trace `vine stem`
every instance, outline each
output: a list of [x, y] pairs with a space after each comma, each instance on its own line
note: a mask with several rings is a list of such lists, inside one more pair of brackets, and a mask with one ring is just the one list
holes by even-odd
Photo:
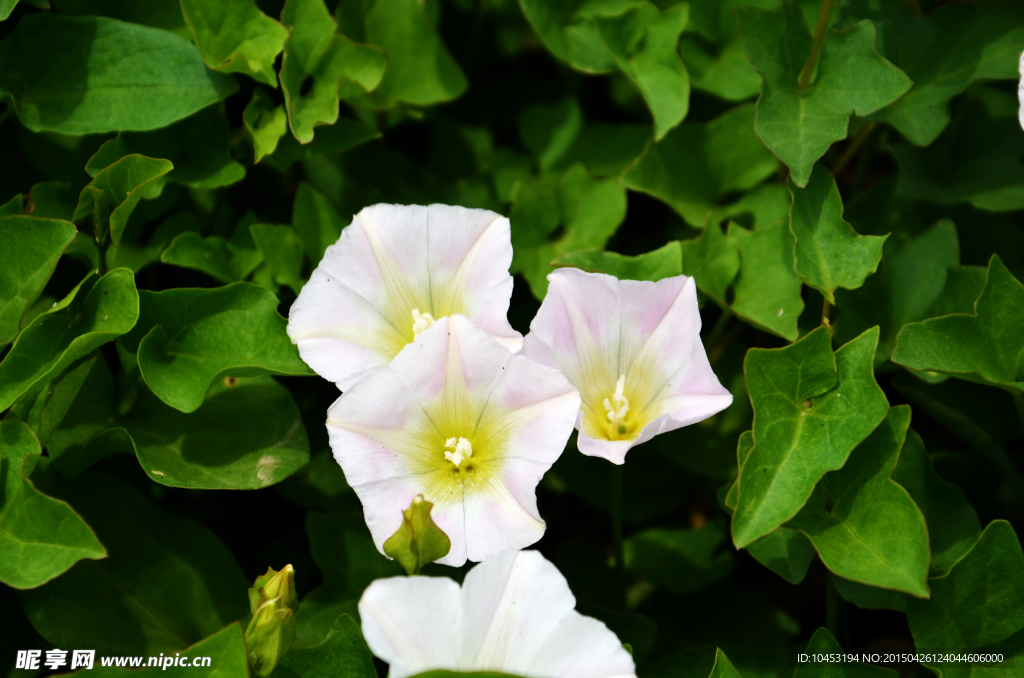
[[624, 558], [623, 527], [623, 503], [624, 475], [625, 465], [613, 465], [611, 472], [612, 531], [615, 568], [620, 590], [623, 607], [625, 607], [626, 595], [626, 578]]
[[824, 0], [816, 24], [814, 36], [814, 42], [811, 53], [800, 74], [799, 81], [799, 89], [805, 89], [810, 83], [811, 76], [821, 51], [829, 21], [831, 17], [832, 9], [834, 0]]
[[826, 298], [823, 303], [823, 306], [821, 316], [821, 325], [822, 325], [831, 329], [831, 325], [829, 317], [830, 313], [831, 305], [828, 299]]
[[843, 171], [877, 127], [877, 123], [873, 122], [868, 122], [858, 133], [832, 168], [832, 173], [834, 177], [838, 177]]

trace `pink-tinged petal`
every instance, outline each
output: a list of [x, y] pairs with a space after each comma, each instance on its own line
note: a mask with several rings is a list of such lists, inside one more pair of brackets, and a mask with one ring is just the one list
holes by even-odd
[[[388, 364], [390, 358], [385, 348], [402, 342], [402, 336], [373, 305], [345, 284], [344, 280], [320, 267], [314, 271], [290, 310], [287, 331], [291, 339], [297, 346], [303, 360], [319, 374], [345, 390], [368, 373]], [[338, 252], [338, 244], [327, 249], [325, 263]]]
[[[700, 339], [701, 323], [693, 278], [679, 276], [654, 282], [621, 280], [565, 267], [549, 274], [550, 288], [525, 340], [523, 354], [546, 365], [559, 367], [582, 394], [581, 412], [576, 422], [579, 450], [586, 455], [603, 457], [617, 464], [624, 463], [626, 451], [660, 433], [701, 421], [730, 405], [732, 397], [714, 375]], [[629, 407], [626, 419], [614, 419], [604, 403], [617, 392], [619, 378], [624, 378], [624, 391]]]
[[464, 314], [477, 326], [499, 343], [514, 352], [521, 348], [523, 337], [508, 324], [507, 313], [513, 286], [513, 279], [508, 273], [512, 260], [511, 233], [509, 220], [490, 211], [432, 204], [428, 218], [428, 231], [433, 307], [450, 308], [456, 306], [458, 294], [464, 296]]
[[358, 605], [363, 634], [372, 653], [389, 663], [389, 678], [402, 678], [433, 669], [457, 670], [459, 665], [462, 618], [462, 597], [459, 585], [450, 579], [416, 576], [412, 577], [398, 577], [374, 581], [364, 592]]
[[[546, 523], [537, 515], [534, 491], [543, 471], [533, 477], [532, 487], [519, 493], [529, 495], [523, 503], [513, 494], [502, 476], [492, 477], [474, 486], [472, 492], [466, 491], [463, 503], [465, 514], [465, 541], [468, 559], [479, 563], [511, 549], [520, 549], [538, 542], [546, 530]], [[523, 482], [522, 471], [514, 471], [516, 482]]]
[[[433, 519], [452, 541], [451, 551], [439, 563], [455, 566], [537, 542], [546, 528], [537, 511], [535, 491], [540, 479], [562, 451], [571, 432], [580, 400], [577, 392], [561, 373], [510, 353], [461, 314], [439, 319], [396, 356], [392, 363], [354, 385], [329, 408], [327, 423], [332, 449], [363, 506], [366, 521], [377, 549], [401, 526], [401, 513], [418, 493], [434, 504]], [[472, 453], [456, 463], [445, 456], [450, 440], [464, 437], [471, 445]]]
[[[634, 662], [617, 637], [602, 623], [574, 612], [575, 600], [564, 577], [539, 553], [532, 551], [506, 551], [487, 560], [466, 574], [461, 590], [454, 582], [419, 576], [378, 580], [368, 587], [359, 603], [363, 632], [373, 653], [390, 664], [389, 677], [398, 678], [432, 670], [491, 671], [537, 678], [635, 678]], [[459, 602], [453, 606], [453, 591]]]
[[[575, 607], [575, 600], [562, 573], [536, 551], [505, 552], [483, 562], [466, 575], [462, 588], [463, 606], [462, 669], [499, 671], [523, 676], [543, 647], [548, 636]], [[548, 676], [548, 672], [538, 670], [525, 675]]]
[[508, 271], [512, 256], [508, 219], [489, 211], [441, 205], [407, 206], [380, 204], [363, 209], [327, 252], [289, 312], [289, 335], [299, 347], [300, 353], [312, 368], [345, 390], [365, 376], [389, 362], [413, 337], [413, 309], [436, 319], [457, 313], [464, 314], [506, 348], [515, 351], [521, 347], [523, 337], [509, 326], [506, 316], [513, 283]]
[[468, 544], [466, 525], [466, 511], [463, 501], [459, 497], [459, 501], [442, 502], [438, 501], [432, 511], [431, 516], [435, 523], [448, 537], [451, 543], [451, 548], [446, 556], [436, 561], [437, 563], [454, 567], [460, 567], [466, 563], [468, 556], [467, 550]]
[[636, 678], [635, 667], [632, 657], [615, 634], [602, 622], [573, 611], [564, 617], [550, 633], [540, 651], [524, 671], [523, 675], [557, 678]]

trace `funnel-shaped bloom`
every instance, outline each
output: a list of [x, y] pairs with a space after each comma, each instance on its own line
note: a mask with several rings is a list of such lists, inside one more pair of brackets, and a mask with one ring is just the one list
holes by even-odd
[[475, 567], [467, 574], [461, 587], [451, 579], [416, 576], [376, 580], [366, 589], [358, 605], [364, 636], [374, 654], [389, 664], [389, 678], [402, 678], [431, 670], [493, 671], [533, 678], [635, 678], [634, 662], [615, 634], [600, 621], [576, 613], [574, 598], [562, 574], [536, 551], [506, 552]]
[[580, 402], [579, 394], [560, 372], [509, 352], [463, 316], [455, 315], [438, 320], [413, 343], [405, 347], [387, 367], [359, 381], [329, 408], [327, 424], [334, 455], [362, 503], [366, 521], [378, 550], [402, 526], [403, 512], [418, 494], [434, 504], [431, 517], [451, 541], [451, 550], [439, 563], [460, 567], [468, 558], [478, 562], [505, 550], [521, 548], [538, 541], [546, 528], [537, 511], [535, 489], [540, 479], [560, 455], [570, 435]]
[[731, 405], [732, 397], [714, 375], [699, 336], [701, 325], [694, 280], [683, 275], [654, 282], [619, 280], [609, 275], [588, 273], [565, 267], [548, 275], [549, 289], [524, 342], [523, 354], [543, 364], [559, 368], [580, 392], [583, 402], [576, 424], [579, 450], [586, 455], [602, 457], [621, 465], [629, 449], [664, 432], [704, 420]]
[[287, 332], [307, 364], [344, 391], [368, 374], [386, 365], [409, 343], [439, 318], [458, 313], [468, 317], [495, 340], [515, 352], [521, 347], [523, 337], [508, 324], [507, 314], [513, 283], [508, 271], [512, 258], [509, 219], [486, 210], [443, 205], [407, 206], [380, 204], [363, 209], [343, 231], [339, 241], [329, 248], [291, 308]]

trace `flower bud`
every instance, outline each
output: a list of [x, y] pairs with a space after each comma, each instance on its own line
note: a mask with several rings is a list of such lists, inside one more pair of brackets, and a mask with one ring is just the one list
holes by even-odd
[[430, 514], [433, 504], [425, 500], [422, 495], [416, 495], [409, 509], [403, 511], [403, 521], [400, 527], [383, 545], [384, 553], [394, 559], [403, 567], [408, 575], [418, 574], [424, 565], [444, 557], [450, 551], [451, 543], [448, 537], [431, 519]]
[[294, 643], [296, 622], [295, 613], [298, 603], [294, 585], [294, 568], [287, 564], [280, 572], [269, 567], [267, 573], [255, 579], [253, 587], [249, 589], [249, 599], [252, 616], [245, 634], [249, 664], [255, 676], [268, 676], [279, 661]]

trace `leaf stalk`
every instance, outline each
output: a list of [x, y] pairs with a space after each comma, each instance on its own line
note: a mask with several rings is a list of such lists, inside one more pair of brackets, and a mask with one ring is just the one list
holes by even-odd
[[834, 0], [823, 0], [822, 6], [817, 21], [814, 34], [814, 41], [810, 55], [800, 74], [798, 86], [801, 90], [809, 86], [813, 71], [821, 52], [832, 11]]

